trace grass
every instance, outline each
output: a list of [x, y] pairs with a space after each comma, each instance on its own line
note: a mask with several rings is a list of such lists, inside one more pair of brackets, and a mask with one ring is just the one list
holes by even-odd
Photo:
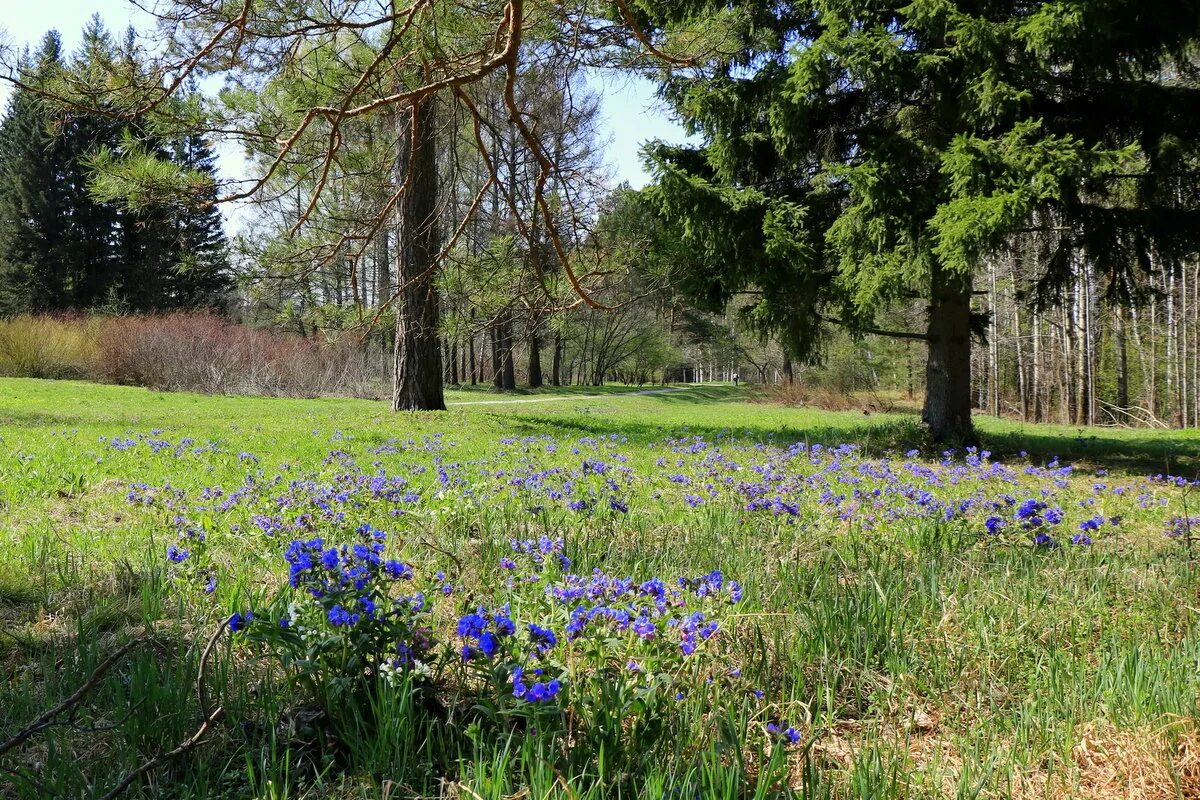
[[[225, 717], [199, 746], [132, 784], [130, 797], [452, 797], [1185, 798], [1200, 792], [1200, 759], [1194, 723], [1200, 680], [1197, 580], [1189, 542], [1164, 537], [1170, 518], [1197, 514], [1193, 489], [1143, 478], [1142, 473], [1194, 474], [1200, 449], [1196, 432], [1081, 430], [980, 419], [984, 443], [1013, 464], [1009, 471], [902, 455], [917, 436], [912, 416], [819, 411], [745, 402], [745, 391], [716, 385], [657, 395], [581, 399], [578, 389], [558, 402], [460, 407], [445, 413], [394, 415], [370, 401], [210, 397], [68, 382], [5, 380], [0, 392], [0, 743], [84, 683], [100, 661], [126, 641], [142, 641], [84, 699], [75, 713], [0, 757], [0, 797], [100, 797], [141, 762], [178, 745], [198, 726], [197, 679], [206, 635], [233, 611], [256, 607], [264, 617], [286, 577], [281, 545], [253, 533], [253, 514], [280, 514], [276, 494], [304, 508], [317, 489], [360, 474], [402, 475], [420, 498], [395, 517], [393, 505], [352, 488], [344, 522], [317, 523], [325, 537], [367, 521], [394, 534], [388, 546], [419, 572], [454, 571], [457, 603], [514, 602], [514, 613], [533, 613], [541, 595], [507, 588], [498, 560], [513, 536], [561, 535], [578, 572], [665, 578], [719, 570], [745, 584], [746, 597], [698, 659], [663, 662], [689, 675], [684, 700], [644, 697], [629, 707], [596, 682], [612, 667], [565, 664], [569, 677], [561, 711], [540, 711], [483, 690], [480, 676], [452, 669], [423, 691], [392, 688], [330, 701], [329, 686], [305, 693], [292, 682], [297, 668], [246, 640], [224, 635], [210, 661], [204, 687]], [[1045, 498], [1064, 512], [1058, 548], [1037, 547], [998, 497]], [[208, 538], [189, 562], [171, 565], [162, 554], [177, 538], [178, 515], [205, 529]], [[226, 511], [199, 508], [205, 487], [244, 492], [245, 502]], [[566, 479], [593, 510], [577, 514], [545, 498]], [[804, 738], [788, 748], [761, 734], [768, 719], [796, 725]], [[1078, 522], [1102, 517], [1090, 547], [1067, 543]], [[860, 445], [842, 454], [788, 450], [794, 442]], [[731, 663], [765, 697], [755, 701], [725, 676]], [[1044, 465], [1054, 455], [1088, 464], [1069, 475]], [[128, 501], [131, 483], [153, 487], [154, 505]], [[199, 591], [200, 565], [222, 579], [211, 597]], [[986, 535], [982, 521], [994, 513], [1007, 520], [997, 536]], [[581, 458], [610, 464], [602, 476], [578, 470]], [[449, 400], [479, 400], [483, 392], [450, 392]], [[628, 505], [627, 515], [606, 507], [610, 494]], [[615, 636], [600, 648], [634, 647]]]

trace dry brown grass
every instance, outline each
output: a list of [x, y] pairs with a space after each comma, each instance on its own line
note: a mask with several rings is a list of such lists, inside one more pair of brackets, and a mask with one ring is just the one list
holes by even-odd
[[[1008, 749], [997, 753], [998, 762], [1012, 764], [1008, 774], [983, 791], [979, 797], [1033, 800], [1191, 800], [1200, 798], [1200, 734], [1193, 720], [1174, 720], [1155, 727], [1147, 725], [1123, 729], [1104, 721], [1093, 721], [1079, 728], [1069, 758], [1062, 762], [1051, 755], [1038, 759], [1036, 768], [1021, 764]], [[884, 751], [900, 761], [910, 797], [957, 798], [964, 771], [964, 757], [953, 736], [943, 729], [937, 713], [917, 710], [901, 721], [872, 726], [850, 721], [820, 735], [810, 748], [815, 765], [838, 789], [845, 790], [855, 763], [873, 748]], [[791, 762], [793, 785], [799, 788], [804, 766], [802, 755], [796, 753]]]

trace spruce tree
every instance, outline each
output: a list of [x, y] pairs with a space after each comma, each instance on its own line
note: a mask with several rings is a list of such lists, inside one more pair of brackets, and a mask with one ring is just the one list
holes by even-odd
[[216, 159], [205, 136], [193, 133], [184, 136], [173, 148], [172, 160], [190, 173], [206, 176], [210, 179], [200, 184], [181, 209], [176, 226], [176, 257], [172, 272], [172, 287], [169, 298], [172, 305], [184, 307], [210, 306], [219, 307], [225, 302], [233, 287], [228, 247], [222, 214], [217, 206]]
[[763, 292], [750, 316], [764, 328], [781, 330], [794, 355], [814, 356], [829, 323], [841, 323], [857, 333], [875, 332], [875, 318], [893, 304], [921, 297], [929, 303], [926, 330], [892, 332], [926, 342], [929, 353], [923, 420], [936, 440], [970, 438], [970, 335], [984, 327], [971, 309], [973, 272], [1017, 234], [1036, 236], [1042, 251], [1041, 292], [1051, 294], [1069, 276], [1074, 259], [1088, 258], [1103, 270], [1115, 301], [1138, 268], [1194, 252], [1200, 232], [1194, 153], [1200, 138], [1200, 97], [1191, 60], [1200, 41], [1200, 3], [1195, 0], [825, 0], [799, 3], [665, 4], [641, 0], [641, 21], [649, 28], [732, 10], [746, 21], [737, 54], [676, 72], [664, 80], [664, 92], [688, 125], [706, 141], [702, 147], [657, 148], [658, 180], [650, 195], [704, 262], [684, 283], [693, 295], [717, 305], [748, 286]]
[[[37, 94], [18, 87], [0, 127], [0, 313], [92, 308], [114, 304], [128, 310], [147, 311], [176, 307], [221, 306], [232, 287], [222, 218], [212, 204], [216, 197], [216, 162], [204, 136], [184, 133], [171, 140], [155, 133], [147, 119], [119, 120], [100, 108], [91, 113], [44, 103]], [[102, 155], [131, 149], [179, 166], [189, 177], [185, 191], [132, 207], [96, 190], [96, 159]], [[96, 16], [83, 31], [83, 42], [70, 61], [69, 70], [79, 84], [102, 86], [112, 74], [135, 75], [141, 70], [131, 30], [118, 48]], [[18, 69], [25, 82], [31, 85], [54, 83], [66, 71], [58, 33], [50, 32], [36, 55], [26, 55]]]
[[[71, 212], [71, 222], [62, 233], [71, 254], [70, 267], [73, 274], [73, 290], [69, 306], [80, 309], [89, 309], [116, 302], [123, 304], [123, 291], [130, 279], [121, 244], [122, 226], [117, 204], [96, 200], [91, 191], [92, 172], [88, 160], [97, 150], [118, 146], [122, 131], [122, 123], [101, 113], [85, 113], [67, 110], [59, 117], [56, 128], [57, 136], [66, 154], [65, 190], [68, 194]], [[100, 76], [110, 73], [116, 56], [114, 43], [97, 14], [84, 28], [80, 45], [70, 60], [70, 69], [85, 82], [100, 81]]]
[[[55, 117], [50, 109], [31, 93], [18, 88], [11, 97], [5, 118], [0, 127], [0, 314], [55, 309], [70, 305], [74, 277], [69, 268], [72, 259], [69, 244], [62, 234], [70, 224], [71, 204], [66, 179], [67, 155], [61, 139], [55, 134]], [[22, 69], [43, 76], [62, 67], [61, 39], [54, 31], [46, 34], [37, 53], [22, 58]]]

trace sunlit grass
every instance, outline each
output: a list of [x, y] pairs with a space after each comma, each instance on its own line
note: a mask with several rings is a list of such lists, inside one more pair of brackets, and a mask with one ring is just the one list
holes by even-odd
[[[599, 763], [560, 772], [545, 740], [527, 736], [465, 738], [394, 696], [373, 716], [391, 721], [330, 742], [313, 707], [286, 692], [279, 673], [222, 640], [209, 682], [227, 717], [206, 743], [131, 792], [134, 797], [398, 797], [440, 791], [449, 797], [604, 797], [617, 786], [637, 797], [797, 795], [816, 797], [1057, 797], [1186, 796], [1197, 787], [1192, 726], [1200, 683], [1195, 574], [1186, 542], [1166, 540], [1163, 523], [1173, 514], [1200, 513], [1191, 491], [1157, 484], [1152, 494], [1168, 504], [1140, 511], [1128, 495], [1129, 520], [1086, 547], [1037, 548], [1019, 533], [988, 540], [977, 522], [909, 518], [872, 527], [844, 520], [806, 499], [797, 525], [746, 512], [745, 503], [722, 500], [688, 511], [656, 460], [676, 457], [660, 443], [669, 436], [722, 437], [722, 453], [748, 463], [753, 443], [858, 442], [869, 455], [908, 447], [917, 437], [913, 417], [748, 405], [733, 387], [698, 387], [671, 394], [463, 408], [440, 414], [391, 415], [380, 402], [171, 395], [70, 382], [0, 381], [0, 615], [0, 740], [75, 689], [118, 643], [139, 635], [149, 640], [97, 687], [82, 711], [79, 728], [55, 727], [0, 760], [25, 778], [0, 773], [0, 795], [96, 796], [147, 757], [171, 748], [195, 730], [199, 643], [224, 612], [267, 596], [281, 582], [277, 550], [216, 524], [223, 583], [213, 602], [172, 580], [162, 554], [175, 537], [168, 512], [142, 509], [125, 500], [131, 482], [185, 490], [240, 486], [252, 468], [238, 454], [253, 454], [266, 477], [285, 467], [331, 477], [339, 467], [321, 465], [333, 449], [398, 470], [433, 462], [428, 452], [371, 455], [383, 443], [442, 432], [455, 443], [445, 458], [464, 465], [519, 463], [526, 450], [499, 455], [506, 437], [551, 435], [563, 445], [546, 463], [570, 464], [569, 442], [614, 434], [640, 481], [630, 493], [630, 513], [529, 515], [522, 499], [471, 506], [449, 493], [433, 513], [397, 523], [407, 553], [435, 564], [445, 552], [462, 563], [465, 585], [489, 597], [503, 577], [494, 564], [511, 535], [544, 531], [565, 537], [578, 570], [632, 575], [698, 573], [717, 568], [746, 584], [746, 603], [720, 641], [766, 695], [764, 702], [803, 725], [803, 745], [780, 755], [784, 778], [755, 782], [758, 774], [774, 775], [745, 726], [760, 711], [689, 700], [678, 709], [679, 747], [633, 776], [605, 776]], [[1111, 475], [1079, 471], [1062, 499], [1085, 500], [1096, 481], [1140, 486], [1139, 470], [1182, 472], [1199, 447], [1195, 434], [1037, 428], [983, 418], [984, 439], [1024, 465], [1074, 453]], [[218, 445], [214, 453], [152, 456], [144, 445], [122, 452], [100, 439], [152, 432], [166, 440]], [[706, 746], [690, 751], [687, 739], [712, 735]], [[701, 475], [699, 454], [679, 470]], [[451, 392], [451, 400], [487, 396]]]

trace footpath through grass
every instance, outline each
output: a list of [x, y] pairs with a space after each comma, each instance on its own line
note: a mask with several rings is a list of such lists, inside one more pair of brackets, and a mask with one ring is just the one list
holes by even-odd
[[[981, 419], [989, 452], [916, 453], [913, 418], [749, 404], [743, 389], [698, 386], [678, 393], [457, 408], [445, 413], [393, 415], [377, 402], [170, 395], [77, 383], [1, 380], [0, 394], [0, 797], [102, 797], [149, 761], [126, 796], [162, 798], [443, 797], [1185, 798], [1200, 792], [1195, 716], [1200, 682], [1200, 637], [1192, 526], [1200, 523], [1192, 471], [1200, 448], [1196, 435], [1032, 427]], [[16, 735], [83, 685], [88, 692], [26, 737]], [[207, 712], [215, 717], [194, 746], [163, 763], [154, 760], [194, 736]]]

